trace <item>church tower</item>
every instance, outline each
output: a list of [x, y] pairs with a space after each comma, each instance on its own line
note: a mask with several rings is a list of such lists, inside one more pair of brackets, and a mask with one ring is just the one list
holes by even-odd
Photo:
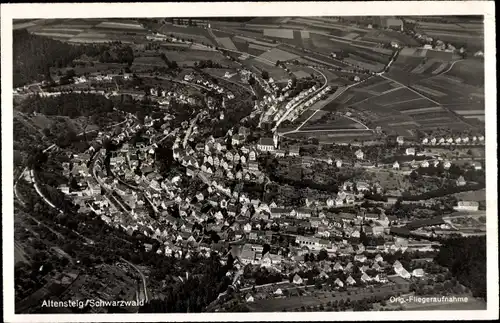
[[279, 147], [279, 137], [277, 133], [278, 132], [274, 132], [273, 139], [275, 149], [278, 149]]

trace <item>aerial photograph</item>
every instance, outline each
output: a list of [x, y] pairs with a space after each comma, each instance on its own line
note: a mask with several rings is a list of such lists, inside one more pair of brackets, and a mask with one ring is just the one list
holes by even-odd
[[12, 39], [13, 69], [13, 159], [14, 229], [14, 301], [16, 314], [283, 312], [321, 312], [486, 310], [486, 193], [484, 16], [359, 16], [98, 18], [14, 19]]

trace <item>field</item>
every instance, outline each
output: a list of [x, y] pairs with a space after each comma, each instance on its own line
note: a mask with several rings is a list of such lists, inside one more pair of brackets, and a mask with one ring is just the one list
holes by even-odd
[[294, 38], [294, 31], [290, 29], [264, 29], [263, 34], [264, 36], [271, 37], [281, 38], [292, 39]]
[[454, 64], [451, 69], [442, 74], [443, 76], [455, 78], [463, 83], [471, 85], [480, 87], [484, 87], [484, 61], [477, 59], [466, 59], [468, 60], [459, 61]]
[[[320, 120], [313, 120], [314, 118], [310, 119], [307, 124], [300, 129], [304, 131], [309, 130], [324, 130], [357, 129], [366, 129], [363, 125], [357, 122], [342, 116], [333, 116], [327, 113], [319, 116]], [[319, 113], [314, 116], [316, 117]]]
[[360, 140], [370, 140], [373, 136], [373, 132], [370, 130], [352, 130], [330, 131], [318, 130], [320, 131], [302, 131], [294, 133], [288, 134], [285, 136], [287, 137], [299, 140], [307, 140], [313, 138], [318, 139], [320, 143], [330, 144], [333, 143], [351, 143]]
[[237, 64], [223, 56], [221, 53], [214, 51], [206, 51], [194, 50], [190, 49], [190, 50], [181, 51], [169, 50], [161, 50], [166, 56], [170, 61], [175, 61], [181, 66], [185, 64], [189, 66], [193, 66], [195, 62], [203, 60], [211, 60], [215, 63], [216, 62], [222, 65], [226, 65], [230, 67], [237, 67]]
[[277, 48], [273, 48], [259, 56], [259, 57], [272, 62], [275, 63], [279, 60], [280, 61], [286, 61], [291, 60], [300, 57], [296, 55], [291, 53]]
[[216, 38], [217, 43], [223, 47], [232, 50], [237, 50], [236, 46], [235, 45], [232, 41], [231, 38], [227, 37], [222, 37], [220, 38]]
[[166, 63], [158, 56], [143, 56], [141, 57], [136, 57], [133, 62], [133, 66], [141, 65], [142, 66], [155, 66], [162, 67], [166, 66]]
[[168, 35], [172, 34], [175, 36], [187, 39], [192, 39], [197, 42], [208, 44], [215, 46], [217, 46], [217, 42], [210, 34], [206, 29], [190, 26], [184, 26], [168, 24], [164, 24], [159, 28], [159, 32]]

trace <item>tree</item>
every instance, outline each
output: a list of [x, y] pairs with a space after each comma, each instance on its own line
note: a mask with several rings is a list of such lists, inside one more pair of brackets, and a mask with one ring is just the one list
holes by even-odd
[[328, 259], [328, 254], [326, 250], [325, 249], [321, 249], [319, 253], [317, 258], [319, 262], [320, 261]]
[[268, 80], [269, 78], [269, 73], [267, 71], [263, 70], [262, 73], [262, 77], [264, 80]]

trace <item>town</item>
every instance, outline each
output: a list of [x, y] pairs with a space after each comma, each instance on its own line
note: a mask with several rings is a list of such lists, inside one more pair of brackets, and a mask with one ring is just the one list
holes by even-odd
[[[90, 37], [66, 63], [52, 64], [46, 80], [20, 80], [14, 91], [14, 124], [16, 223], [16, 291], [16, 311], [40, 313], [41, 300], [51, 297], [61, 300], [88, 297], [145, 301], [146, 305], [131, 308], [130, 312], [257, 312], [434, 309], [388, 302], [391, 295], [465, 295], [475, 300], [471, 306], [485, 307], [485, 272], [471, 278], [451, 263], [463, 248], [477, 248], [461, 260], [466, 266], [485, 254], [486, 216], [484, 106], [484, 85], [453, 81], [470, 65], [482, 65], [482, 49], [423, 36], [426, 30], [432, 35], [433, 24], [451, 26], [457, 23], [377, 17], [379, 22], [297, 16], [277, 23], [290, 29], [267, 28], [275, 22], [250, 21], [245, 30], [236, 22], [194, 19], [121, 21], [63, 20], [50, 26], [21, 23], [13, 42], [52, 41], [71, 46], [81, 38]], [[53, 31], [65, 24], [108, 33], [110, 45], [91, 40], [91, 34], [56, 35]], [[331, 36], [339, 51], [326, 50], [327, 32], [340, 31], [346, 26], [356, 26], [355, 31]], [[128, 31], [123, 44], [115, 44], [116, 30]], [[115, 312], [117, 308], [89, 308], [84, 311]], [[453, 77], [445, 73], [464, 63]], [[295, 24], [311, 31], [296, 31]], [[452, 90], [446, 94], [442, 81]], [[428, 53], [424, 59], [416, 51]], [[407, 76], [413, 84], [401, 80]], [[369, 43], [377, 44], [372, 52]]]

